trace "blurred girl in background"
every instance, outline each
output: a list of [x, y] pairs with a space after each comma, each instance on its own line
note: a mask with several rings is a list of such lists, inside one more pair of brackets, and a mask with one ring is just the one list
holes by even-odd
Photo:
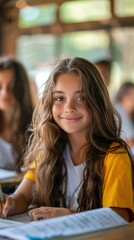
[[129, 81], [124, 83], [120, 86], [115, 99], [115, 106], [120, 115], [122, 120], [121, 137], [127, 142], [131, 149], [134, 156], [134, 83], [133, 83]]
[[13, 170], [20, 170], [20, 165], [22, 154], [23, 147], [26, 140], [26, 135], [25, 133], [31, 121], [33, 109], [32, 99], [31, 96], [28, 76], [24, 68], [17, 60], [5, 57], [1, 57], [0, 60], [0, 168], [3, 168]]

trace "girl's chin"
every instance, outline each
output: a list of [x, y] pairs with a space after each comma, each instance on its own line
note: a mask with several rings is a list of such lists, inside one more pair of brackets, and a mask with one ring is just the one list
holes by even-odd
[[3, 105], [0, 105], [0, 110], [2, 111], [6, 111], [10, 109], [11, 109], [11, 104], [7, 104]]

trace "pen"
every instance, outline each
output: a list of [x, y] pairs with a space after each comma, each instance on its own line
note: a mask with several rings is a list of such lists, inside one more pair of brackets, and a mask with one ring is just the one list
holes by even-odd
[[[4, 200], [4, 196], [2, 190], [1, 183], [0, 185], [0, 201], [2, 209], [4, 208], [4, 205], [5, 201]], [[5, 216], [4, 216], [5, 218], [7, 217]]]

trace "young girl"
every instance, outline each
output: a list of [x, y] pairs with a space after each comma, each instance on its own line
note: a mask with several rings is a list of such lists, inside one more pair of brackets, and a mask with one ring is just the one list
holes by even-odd
[[24, 68], [17, 60], [10, 58], [6, 57], [2, 57], [0, 60], [0, 168], [3, 168], [13, 170], [19, 170], [20, 164], [19, 165], [22, 155], [22, 151], [25, 139], [25, 133], [32, 119], [33, 106], [31, 96], [29, 85], [29, 81], [26, 72]]
[[134, 212], [133, 193], [133, 163], [125, 142], [119, 137], [120, 133], [120, 125], [118, 129], [115, 120], [119, 116], [114, 110], [110, 101], [107, 89], [99, 72], [95, 65], [85, 59], [78, 58], [72, 58], [63, 59], [55, 66], [46, 83], [43, 95], [33, 115], [33, 133], [25, 157], [25, 168], [30, 164], [30, 169], [26, 174], [22, 182], [14, 194], [10, 196], [5, 195], [6, 202], [3, 211], [4, 215], [14, 214], [24, 212], [33, 201], [37, 204], [37, 208], [31, 210], [29, 213], [31, 220], [36, 220], [44, 218], [50, 218], [70, 214], [81, 211], [103, 207], [110, 207], [127, 220], [132, 221]]

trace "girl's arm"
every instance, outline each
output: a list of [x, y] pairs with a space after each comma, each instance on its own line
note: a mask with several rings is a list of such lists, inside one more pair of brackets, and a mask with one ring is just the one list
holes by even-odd
[[127, 221], [129, 221], [127, 222], [131, 221], [130, 216], [130, 209], [124, 208], [122, 208], [112, 207], [112, 211], [113, 210]]
[[[63, 208], [49, 207], [48, 207], [43, 206], [39, 208], [35, 208], [31, 210], [30, 209], [29, 215], [31, 220], [33, 221], [42, 219], [46, 218], [44, 219], [51, 218], [61, 216], [67, 215], [75, 213], [76, 212], [70, 209]], [[113, 210], [127, 221], [130, 221], [129, 214], [130, 209], [129, 211], [129, 209], [121, 208], [112, 207], [112, 211]]]
[[105, 158], [104, 166], [105, 171], [104, 175], [103, 192], [102, 206], [105, 207], [110, 207], [127, 221], [132, 221], [134, 218], [134, 208], [133, 195], [132, 174], [132, 169], [131, 162], [129, 156], [126, 151], [122, 149], [118, 149], [120, 150], [117, 150], [117, 154], [112, 153], [108, 154], [106, 160]]
[[13, 214], [16, 214], [21, 213], [27, 211], [28, 207], [30, 204], [32, 200], [32, 191], [34, 182], [31, 180], [27, 178], [24, 178], [15, 192], [15, 193], [9, 196], [7, 195], [5, 195], [5, 205], [2, 212], [4, 215], [5, 216]]

